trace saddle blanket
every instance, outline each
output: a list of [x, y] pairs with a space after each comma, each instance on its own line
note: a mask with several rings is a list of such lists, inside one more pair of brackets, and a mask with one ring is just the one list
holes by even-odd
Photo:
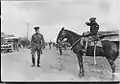
[[[94, 41], [88, 41], [88, 46], [94, 46], [95, 45]], [[101, 41], [97, 41], [97, 42], [96, 46], [101, 47], [103, 47]]]

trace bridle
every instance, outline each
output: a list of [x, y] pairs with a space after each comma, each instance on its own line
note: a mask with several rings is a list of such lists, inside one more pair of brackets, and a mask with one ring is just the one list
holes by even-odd
[[[76, 43], [77, 44], [81, 39], [82, 38], [79, 39], [72, 44], [69, 48], [70, 51]], [[65, 33], [64, 32], [64, 34], [65, 34]], [[63, 34], [63, 36], [64, 36], [64, 35]]]

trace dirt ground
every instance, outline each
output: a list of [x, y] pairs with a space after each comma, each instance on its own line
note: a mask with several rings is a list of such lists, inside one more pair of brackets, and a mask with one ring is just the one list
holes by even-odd
[[[111, 68], [106, 58], [104, 57], [96, 57], [97, 65], [93, 65], [93, 57], [85, 56], [83, 57], [84, 61], [84, 66], [85, 76], [81, 78], [80, 79], [92, 81], [111, 81], [112, 76], [111, 72]], [[63, 51], [63, 56], [61, 58], [63, 62], [64, 65], [63, 65], [66, 72], [70, 72], [71, 73], [75, 76], [79, 78], [78, 76], [78, 72], [79, 68], [77, 58], [75, 54], [71, 51]], [[116, 59], [115, 63], [116, 67], [115, 80], [119, 80], [120, 82], [120, 56]], [[59, 54], [58, 51], [57, 54]]]
[[[35, 67], [30, 67], [32, 63], [31, 60], [31, 54], [29, 49], [22, 49], [18, 52], [8, 53], [1, 54], [1, 79], [4, 81], [81, 81], [111, 81], [111, 69], [109, 64], [105, 58], [103, 57], [98, 57], [96, 58], [97, 64], [95, 67], [93, 64], [93, 59], [92, 57], [84, 56], [84, 66], [85, 76], [81, 77], [78, 76], [79, 69], [78, 62], [76, 55], [71, 51], [67, 50], [68, 51], [63, 51], [63, 56], [61, 56], [59, 54], [59, 52], [54, 48], [53, 47], [51, 51], [49, 48], [47, 48], [42, 52], [44, 53], [41, 57], [40, 62], [41, 60], [41, 68]], [[115, 62], [116, 66], [116, 69], [115, 80], [120, 80], [120, 55]], [[58, 60], [59, 56], [61, 61], [62, 61], [63, 67], [62, 65], [62, 70], [58, 70], [60, 69], [60, 64]]]

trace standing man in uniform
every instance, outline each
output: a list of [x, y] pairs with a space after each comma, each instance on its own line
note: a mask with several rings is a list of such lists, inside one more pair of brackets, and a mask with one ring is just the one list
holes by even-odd
[[32, 61], [33, 64], [32, 67], [36, 66], [35, 65], [35, 53], [37, 50], [37, 67], [40, 67], [39, 63], [40, 65], [40, 54], [42, 54], [42, 48], [45, 49], [45, 43], [43, 35], [40, 33], [39, 32], [39, 27], [34, 27], [35, 31], [35, 34], [32, 35], [31, 43], [31, 47]]

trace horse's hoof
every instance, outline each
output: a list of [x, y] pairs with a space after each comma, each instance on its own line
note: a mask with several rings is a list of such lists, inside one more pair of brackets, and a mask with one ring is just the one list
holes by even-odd
[[63, 69], [59, 69], [60, 73], [62, 70]]
[[80, 74], [77, 76], [82, 77], [82, 75]]
[[112, 81], [114, 81], [115, 77], [114, 73], [113, 75], [112, 73]]
[[61, 71], [64, 69], [60, 68], [57, 70]]

